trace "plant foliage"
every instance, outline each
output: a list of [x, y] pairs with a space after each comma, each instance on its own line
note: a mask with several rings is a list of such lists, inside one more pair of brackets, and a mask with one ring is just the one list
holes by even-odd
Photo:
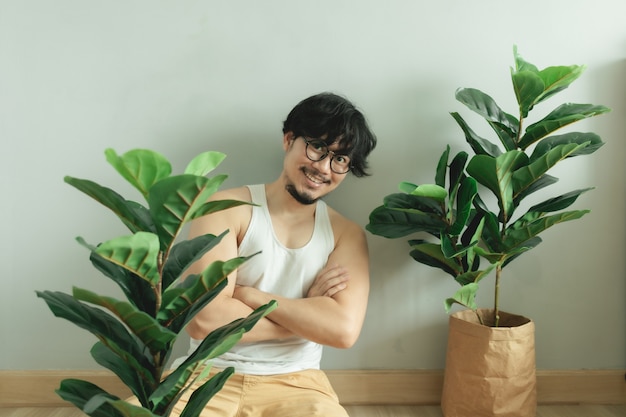
[[[514, 47], [515, 66], [510, 72], [517, 105], [517, 116], [507, 113], [488, 95], [477, 89], [465, 88], [457, 90], [456, 99], [484, 119], [498, 140], [494, 141], [479, 136], [458, 112], [451, 113], [474, 153], [471, 159], [466, 152], [459, 152], [450, 160], [450, 146], [446, 148], [438, 163], [434, 184], [416, 185], [404, 182], [399, 185], [400, 192], [386, 196], [382, 204], [371, 212], [367, 231], [388, 238], [403, 237], [416, 232], [425, 232], [435, 239], [412, 239], [410, 255], [418, 262], [441, 269], [453, 277], [462, 287], [444, 303], [448, 313], [455, 302], [476, 311], [475, 299], [479, 281], [492, 270], [496, 270], [494, 310], [494, 324], [498, 326], [500, 273], [513, 259], [541, 244], [540, 234], [554, 225], [580, 218], [590, 210], [563, 211], [576, 201], [579, 196], [591, 188], [584, 188], [560, 194], [533, 205], [524, 213], [518, 213], [521, 202], [537, 191], [555, 183], [558, 179], [547, 173], [560, 162], [569, 158], [591, 154], [604, 145], [598, 134], [587, 132], [571, 132], [555, 135], [556, 131], [575, 122], [611, 111], [607, 107], [599, 105], [564, 103], [533, 123], [527, 125], [529, 115], [538, 104], [565, 89], [583, 73], [585, 66], [553, 66], [541, 70], [523, 59]], [[481, 263], [481, 258], [488, 262], [485, 268]], [[492, 208], [485, 201], [494, 201]], [[493, 195], [480, 197], [483, 192]]]
[[[276, 307], [275, 301], [258, 309], [245, 318], [237, 320], [210, 333], [195, 351], [176, 369], [170, 372], [166, 369], [175, 341], [190, 320], [226, 286], [227, 276], [249, 258], [242, 257], [212, 263], [201, 273], [183, 277], [190, 266], [218, 243], [228, 231], [218, 236], [209, 234], [176, 242], [185, 223], [203, 215], [249, 203], [227, 200], [206, 202], [218, 189], [227, 176], [206, 177], [226, 156], [217, 152], [204, 152], [191, 161], [182, 175], [171, 175], [171, 164], [165, 157], [153, 151], [138, 149], [119, 155], [109, 148], [105, 153], [107, 161], [142, 195], [147, 205], [127, 200], [114, 191], [91, 181], [67, 176], [64, 181], [110, 209], [132, 233], [92, 246], [79, 237], [77, 241], [91, 251], [90, 259], [94, 267], [117, 284], [127, 300], [100, 295], [78, 287], [73, 288], [72, 295], [51, 291], [38, 291], [36, 295], [44, 300], [55, 316], [63, 318], [92, 333], [98, 340], [90, 352], [97, 363], [112, 371], [129, 388], [140, 405], [123, 400], [86, 381], [72, 379], [64, 380], [57, 391], [58, 395], [92, 417], [138, 417], [169, 416], [173, 406], [193, 381], [194, 371], [203, 370], [196, 378], [206, 377], [208, 370], [207, 361], [229, 350], [259, 320]], [[231, 367], [208, 379], [193, 395], [180, 417], [197, 417], [210, 399], [223, 385], [233, 372]]]

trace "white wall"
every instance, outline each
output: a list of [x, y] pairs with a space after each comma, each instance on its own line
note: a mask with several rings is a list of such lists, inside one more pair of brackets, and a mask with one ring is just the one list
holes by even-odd
[[[178, 173], [191, 157], [204, 150], [220, 150], [229, 156], [220, 171], [231, 175], [226, 186], [274, 180], [281, 166], [281, 121], [300, 98], [325, 90], [343, 93], [364, 110], [380, 141], [371, 158], [374, 177], [347, 180], [328, 202], [364, 226], [370, 211], [403, 180], [432, 183], [435, 162], [448, 142], [458, 151], [466, 146], [449, 112], [466, 110], [452, 96], [457, 87], [480, 87], [514, 113], [509, 76], [514, 43], [524, 57], [537, 65], [588, 64], [588, 72], [565, 93], [539, 110], [545, 112], [565, 100], [609, 105], [614, 112], [588, 121], [578, 128], [600, 132], [607, 144], [596, 156], [569, 161], [561, 174], [563, 191], [595, 185], [575, 206], [594, 210], [582, 220], [559, 227], [546, 234], [543, 245], [506, 269], [502, 298], [504, 309], [532, 317], [537, 323], [537, 366], [544, 369], [626, 368], [624, 129], [626, 61], [626, 5], [622, 0], [564, 1], [529, 0], [522, 3], [502, 0], [371, 1], [168, 1], [4, 0], [0, 2], [0, 136], [1, 140], [0, 239], [0, 369], [96, 368], [88, 353], [94, 337], [67, 322], [54, 317], [34, 290], [70, 290], [72, 285], [108, 293], [115, 287], [91, 268], [87, 252], [73, 241], [78, 234], [95, 243], [126, 232], [113, 215], [62, 181], [64, 174], [88, 178], [137, 198], [104, 160], [104, 149], [111, 146], [120, 153], [139, 146], [158, 150], [172, 160]], [[441, 304], [457, 287], [448, 277], [410, 260], [405, 240], [391, 241], [369, 235], [373, 286], [366, 323], [358, 344], [350, 351], [327, 350], [325, 368], [443, 368], [448, 319]], [[492, 302], [488, 280], [480, 301], [486, 307]]]

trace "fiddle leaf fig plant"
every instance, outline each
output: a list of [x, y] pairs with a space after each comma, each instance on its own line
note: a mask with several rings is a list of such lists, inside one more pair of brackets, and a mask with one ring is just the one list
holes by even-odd
[[395, 239], [421, 231], [431, 238], [410, 239], [411, 256], [420, 263], [441, 269], [453, 277], [462, 287], [444, 303], [448, 312], [455, 303], [477, 311], [475, 299], [480, 280], [495, 269], [495, 280], [493, 316], [485, 323], [479, 314], [480, 323], [497, 327], [499, 323], [501, 277], [503, 268], [520, 255], [536, 247], [542, 240], [539, 235], [556, 224], [581, 218], [590, 210], [566, 210], [583, 193], [592, 188], [583, 188], [556, 195], [534, 204], [523, 213], [519, 214], [520, 204], [537, 191], [552, 185], [559, 179], [547, 173], [558, 164], [569, 158], [592, 154], [604, 144], [596, 133], [573, 131], [556, 135], [556, 131], [575, 122], [609, 112], [609, 108], [601, 105], [564, 103], [530, 124], [529, 117], [537, 105], [565, 89], [583, 73], [585, 66], [552, 66], [541, 70], [521, 57], [514, 46], [515, 67], [511, 71], [511, 79], [517, 104], [516, 115], [505, 112], [491, 97], [478, 89], [463, 88], [456, 91], [456, 99], [482, 118], [492, 130], [497, 140], [493, 141], [478, 135], [458, 112], [451, 113], [474, 153], [471, 159], [466, 152], [460, 152], [449, 161], [450, 147], [446, 148], [438, 163], [434, 184], [415, 185], [407, 182], [400, 183], [399, 192], [385, 196], [382, 205], [372, 211], [366, 229], [373, 234]]
[[[57, 394], [92, 417], [144, 417], [169, 416], [173, 407], [195, 378], [205, 378], [210, 368], [206, 362], [227, 351], [263, 317], [277, 306], [272, 302], [252, 312], [248, 317], [237, 320], [210, 333], [195, 351], [173, 371], [166, 368], [176, 340], [190, 320], [226, 286], [227, 276], [250, 257], [242, 257], [214, 262], [199, 274], [186, 275], [187, 269], [222, 240], [228, 230], [218, 236], [207, 234], [188, 240], [177, 240], [185, 223], [206, 214], [250, 203], [232, 200], [207, 201], [226, 179], [226, 175], [205, 177], [223, 161], [225, 155], [217, 152], [205, 152], [193, 158], [182, 175], [172, 175], [171, 163], [157, 152], [143, 149], [132, 150], [122, 155], [109, 148], [105, 153], [107, 161], [138, 191], [147, 204], [142, 204], [126, 199], [116, 192], [89, 180], [67, 176], [64, 181], [110, 209], [132, 233], [92, 245], [79, 236], [76, 240], [90, 251], [90, 260], [95, 268], [118, 285], [126, 299], [101, 295], [75, 286], [71, 294], [54, 291], [38, 291], [37, 296], [43, 299], [55, 316], [63, 318], [92, 333], [98, 340], [91, 350], [91, 355], [98, 364], [110, 370], [129, 388], [136, 400], [129, 402], [105, 391], [91, 382], [74, 379], [63, 380]], [[227, 368], [206, 381], [191, 397], [180, 417], [198, 417], [206, 404], [232, 374], [234, 368]]]

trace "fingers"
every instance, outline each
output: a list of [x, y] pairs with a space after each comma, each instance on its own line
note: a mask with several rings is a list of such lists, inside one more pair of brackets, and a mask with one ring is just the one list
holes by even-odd
[[350, 279], [347, 269], [339, 266], [340, 265], [332, 265], [324, 268], [318, 275], [307, 293], [307, 297], [324, 296], [331, 297], [348, 287], [347, 281]]

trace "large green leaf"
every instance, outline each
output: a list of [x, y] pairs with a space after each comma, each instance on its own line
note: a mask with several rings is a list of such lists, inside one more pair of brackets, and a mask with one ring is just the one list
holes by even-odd
[[575, 211], [569, 211], [539, 218], [534, 221], [529, 223], [524, 227], [517, 227], [513, 229], [507, 229], [504, 239], [505, 246], [510, 250], [519, 247], [525, 242], [541, 233], [547, 229], [557, 224], [567, 221], [575, 220], [590, 212], [589, 210], [577, 210]]
[[545, 174], [560, 161], [588, 146], [588, 142], [580, 145], [576, 143], [557, 145], [544, 154], [538, 157], [529, 164], [516, 169], [512, 176], [512, 182], [513, 196], [516, 197], [527, 188]]
[[446, 183], [446, 179], [447, 167], [450, 150], [450, 146], [447, 145], [438, 162], [436, 170], [435, 179], [435, 183], [441, 187], [445, 187]]
[[461, 233], [469, 220], [474, 198], [477, 193], [477, 184], [475, 178], [466, 177], [461, 183], [457, 196], [456, 213], [456, 217], [455, 221], [448, 232], [451, 235], [455, 236]]
[[494, 157], [498, 157], [502, 152], [498, 146], [490, 141], [477, 135], [457, 112], [452, 112], [451, 115], [457, 122], [465, 134], [465, 138], [477, 155], [488, 155]]
[[249, 202], [234, 200], [217, 200], [215, 201], [210, 201], [202, 205], [195, 210], [190, 217], [190, 219], [194, 219], [216, 212], [236, 207], [243, 205], [256, 205]]
[[146, 208], [135, 202], [125, 200], [124, 198], [114, 191], [89, 180], [65, 176], [64, 181], [91, 197], [111, 210], [124, 224], [133, 233], [140, 231], [154, 231], [154, 225], [149, 213]]
[[532, 162], [544, 155], [557, 146], [569, 144], [577, 144], [581, 145], [587, 143], [588, 145], [567, 156], [571, 157], [590, 154], [594, 152], [604, 145], [601, 139], [598, 135], [593, 133], [571, 132], [561, 135], [555, 135], [547, 137], [540, 141], [534, 149], [529, 161]]
[[98, 341], [92, 348], [90, 352], [95, 361], [100, 365], [107, 369], [111, 370], [129, 388], [141, 404], [148, 405], [149, 395], [151, 391], [158, 382], [149, 370], [145, 369], [133, 358], [115, 352], [109, 347], [105, 346], [102, 342]]
[[520, 115], [525, 118], [536, 103], [536, 100], [543, 94], [545, 86], [542, 79], [537, 73], [530, 71], [521, 71], [512, 73], [512, 79], [513, 85], [520, 111]]
[[209, 234], [198, 236], [190, 240], [186, 240], [175, 244], [172, 248], [163, 268], [162, 279], [162, 286], [164, 290], [170, 287], [186, 270], [206, 253], [218, 244], [229, 231], [227, 230], [218, 236]]
[[140, 191], [143, 196], [147, 197], [149, 190], [154, 184], [170, 175], [172, 170], [170, 162], [165, 157], [158, 153], [150, 150], [142, 149], [135, 149], [118, 156], [114, 150], [110, 148], [105, 151], [106, 159], [127, 181]]
[[540, 213], [552, 212], [565, 209], [575, 202], [580, 195], [585, 192], [594, 188], [589, 186], [589, 188], [581, 189], [577, 190], [555, 197], [549, 199], [539, 204], [532, 206], [529, 210], [529, 212], [542, 212]]
[[543, 94], [535, 101], [538, 103], [543, 101], [566, 88], [584, 72], [586, 68], [585, 66], [572, 65], [570, 66], [554, 66], [548, 67], [538, 72], [538, 74], [544, 82], [545, 90]]
[[73, 297], [78, 300], [83, 301], [100, 306], [108, 310], [120, 319], [130, 330], [134, 334], [153, 352], [165, 349], [173, 342], [177, 335], [168, 329], [160, 325], [158, 321], [152, 316], [137, 309], [131, 304], [127, 302], [118, 300], [112, 297], [102, 296], [90, 291], [78, 288], [74, 288], [73, 293]]
[[227, 368], [227, 369], [217, 374], [192, 393], [190, 400], [181, 414], [180, 417], [199, 417], [207, 403], [216, 393], [220, 391], [226, 382], [234, 372], [234, 368]]
[[156, 311], [156, 297], [155, 290], [151, 284], [132, 273], [128, 270], [110, 261], [105, 259], [96, 253], [92, 251], [90, 256], [90, 260], [95, 268], [114, 281], [122, 290], [128, 300], [140, 310], [146, 312], [152, 312]]
[[186, 174], [167, 178], [154, 185], [149, 191], [148, 200], [151, 214], [156, 223], [162, 251], [166, 251], [180, 232], [184, 224], [193, 218], [195, 211], [203, 205], [212, 194], [216, 192], [227, 176], [223, 175], [212, 178], [208, 178]]
[[461, 183], [465, 178], [465, 167], [467, 160], [469, 156], [466, 152], [458, 152], [452, 160], [449, 167], [449, 186], [448, 193], [450, 197], [450, 200], [452, 200], [456, 194], [456, 191]]
[[37, 296], [44, 299], [50, 309], [56, 317], [63, 318], [90, 332], [103, 341], [111, 341], [119, 346], [123, 346], [128, 352], [132, 356], [139, 359], [145, 357], [142, 347], [138, 343], [123, 325], [111, 315], [100, 309], [85, 304], [78, 301], [69, 295], [61, 292], [45, 291], [36, 291]]
[[388, 238], [396, 238], [405, 236], [417, 232], [424, 231], [437, 234], [442, 230], [446, 228], [447, 224], [438, 217], [420, 212], [411, 212], [404, 210], [390, 209], [381, 205], [375, 209], [370, 213], [369, 222], [365, 227], [370, 233]]
[[[108, 393], [93, 383], [81, 380], [73, 379], [66, 379], [61, 382], [60, 387], [55, 391], [61, 398], [73, 404], [82, 411], [92, 397], [100, 395], [105, 395], [115, 400], [119, 400], [119, 398]], [[109, 404], [105, 403], [98, 408], [87, 413], [90, 417], [125, 417]]]
[[179, 317], [185, 317], [185, 320], [178, 325], [184, 326], [209, 300], [201, 304], [200, 299], [213, 290], [221, 283], [234, 271], [242, 264], [252, 257], [239, 257], [226, 261], [216, 261], [212, 263], [200, 274], [197, 280], [188, 281], [194, 285], [188, 286], [183, 285], [179, 288], [174, 288], [166, 290], [163, 294], [163, 302], [157, 318], [160, 323], [171, 328], [171, 323]]
[[498, 200], [498, 204], [505, 218], [507, 218], [512, 214], [514, 209], [513, 194], [513, 173], [528, 163], [528, 158], [522, 151], [514, 151], [509, 151], [495, 158], [484, 155], [476, 155], [470, 161], [467, 167], [467, 172], [481, 184], [490, 189], [496, 196]]
[[390, 209], [407, 211], [413, 213], [420, 213], [429, 214], [442, 219], [445, 219], [446, 214], [445, 203], [438, 199], [410, 194], [394, 193], [384, 197], [383, 202], [384, 206]]
[[103, 258], [116, 264], [130, 271], [151, 284], [151, 286], [156, 287], [160, 279], [158, 268], [159, 244], [158, 238], [154, 233], [138, 232], [132, 235], [123, 236], [109, 240], [98, 246], [95, 252]]
[[232, 322], [213, 331], [205, 338], [194, 352], [186, 358], [184, 362], [164, 379], [158, 388], [152, 395], [151, 399], [154, 404], [160, 404], [173, 395], [177, 395], [181, 387], [180, 383], [181, 379], [186, 380], [188, 376], [188, 369], [196, 367], [198, 363], [203, 362], [216, 357], [228, 351], [240, 340], [244, 333], [252, 329], [255, 324], [277, 307], [277, 303], [273, 301], [268, 304], [258, 308], [245, 318], [239, 319]]
[[449, 258], [443, 253], [441, 245], [424, 241], [425, 240], [416, 239], [409, 242], [411, 246], [410, 256], [418, 262], [429, 266], [438, 268], [454, 277], [455, 277], [463, 273], [462, 267], [456, 259], [457, 258]]
[[444, 304], [446, 312], [450, 313], [453, 304], [457, 303], [461, 305], [474, 311], [478, 308], [476, 304], [475, 299], [478, 288], [478, 284], [474, 283], [470, 283], [460, 288], [451, 298], [446, 299]]
[[605, 106], [599, 105], [566, 103], [561, 105], [551, 112], [541, 120], [533, 124], [528, 126], [519, 143], [519, 147], [524, 150], [540, 139], [563, 127], [578, 121], [611, 111]]
[[477, 89], [471, 88], [457, 89], [455, 96], [458, 101], [464, 104], [470, 109], [483, 117], [494, 128], [506, 150], [512, 150], [516, 148], [515, 143], [519, 127], [519, 121], [513, 116], [503, 111], [490, 96]]
[[226, 155], [220, 152], [209, 151], [200, 154], [193, 158], [186, 168], [184, 172], [186, 174], [194, 175], [199, 176], [205, 176], [216, 168], [226, 157]]

